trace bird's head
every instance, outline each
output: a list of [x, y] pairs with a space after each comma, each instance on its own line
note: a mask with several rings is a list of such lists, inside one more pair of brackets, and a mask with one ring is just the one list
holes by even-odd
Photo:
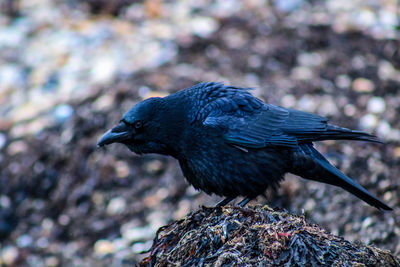
[[105, 133], [96, 144], [101, 147], [114, 143], [121, 143], [127, 146], [132, 151], [139, 154], [146, 153], [173, 154], [171, 153], [168, 143], [168, 132], [170, 128], [167, 120], [168, 116], [165, 116], [166, 106], [164, 103], [164, 99], [156, 97], [147, 99], [135, 105], [125, 114], [117, 125]]

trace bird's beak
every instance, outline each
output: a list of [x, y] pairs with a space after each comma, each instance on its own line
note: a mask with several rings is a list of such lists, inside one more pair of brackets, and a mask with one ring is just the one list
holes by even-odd
[[100, 139], [97, 144], [100, 147], [102, 147], [109, 144], [116, 143], [120, 143], [131, 138], [132, 135], [129, 130], [127, 126], [122, 122], [121, 122], [113, 128], [105, 133]]

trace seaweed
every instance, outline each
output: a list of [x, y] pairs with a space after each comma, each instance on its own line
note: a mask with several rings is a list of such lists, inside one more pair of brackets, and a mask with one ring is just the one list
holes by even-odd
[[400, 266], [400, 261], [388, 251], [356, 243], [352, 243], [340, 237], [329, 233], [317, 225], [308, 223], [304, 216], [293, 215], [283, 210], [272, 209], [267, 206], [256, 205], [246, 208], [236, 206], [218, 207], [212, 208], [204, 207], [182, 219], [171, 223], [158, 230], [148, 256], [140, 262], [140, 266], [272, 266]]

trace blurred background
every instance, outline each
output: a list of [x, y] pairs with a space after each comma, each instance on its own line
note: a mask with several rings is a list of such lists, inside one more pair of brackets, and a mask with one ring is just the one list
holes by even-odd
[[323, 142], [317, 146], [336, 166], [395, 209], [387, 213], [380, 212], [343, 190], [289, 175], [279, 191], [253, 202], [283, 208], [298, 214], [304, 213], [308, 221], [318, 223], [331, 232], [347, 239], [374, 245], [400, 255], [400, 62], [399, 2], [393, 0], [378, 1], [348, 0], [213, 0], [172, 1], [159, 0], [0, 0], [0, 265], [17, 266], [128, 266], [136, 263], [146, 255], [138, 253], [149, 248], [158, 228], [204, 205], [214, 205], [220, 198], [195, 191], [184, 179], [175, 159], [154, 155], [136, 156], [120, 144], [101, 149], [96, 147], [97, 138], [119, 120], [122, 114], [138, 101], [151, 96], [163, 96], [202, 81], [219, 81], [238, 86], [255, 87], [254, 94], [270, 103], [316, 113], [327, 117], [335, 124], [374, 133], [384, 141], [384, 145], [370, 144], [362, 142]]

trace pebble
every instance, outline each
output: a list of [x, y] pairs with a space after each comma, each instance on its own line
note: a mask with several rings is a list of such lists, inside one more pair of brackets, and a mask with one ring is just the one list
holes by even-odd
[[[248, 63], [249, 67], [254, 68], [259, 68], [261, 67], [263, 63], [261, 58], [257, 55], [251, 55], [247, 60], [247, 65]], [[211, 56], [210, 56], [211, 58], [213, 57]], [[215, 50], [218, 51], [220, 50]]]
[[134, 243], [131, 247], [133, 253], [142, 253], [144, 251], [148, 251], [151, 247], [153, 242], [154, 241], [150, 240], [145, 242], [140, 242]]
[[294, 95], [289, 94], [284, 96], [283, 96], [281, 100], [281, 105], [287, 108], [294, 108], [296, 104], [297, 101]]
[[152, 160], [148, 162], [147, 162], [144, 166], [145, 171], [151, 174], [156, 174], [163, 170], [164, 166], [163, 162], [159, 160]]
[[388, 191], [383, 195], [383, 201], [387, 202], [386, 203], [390, 202], [393, 198], [393, 196], [392, 192]]
[[321, 100], [321, 103], [318, 109], [318, 114], [322, 115], [323, 116], [332, 116], [338, 113], [338, 110], [337, 105], [335, 101], [332, 97], [328, 96], [324, 96]]
[[300, 66], [293, 68], [291, 74], [291, 78], [295, 79], [296, 80], [311, 80], [313, 77], [313, 72], [311, 69], [311, 68], [303, 66]]
[[22, 247], [28, 247], [32, 245], [33, 241], [32, 237], [27, 234], [26, 234], [19, 236], [17, 239], [17, 243], [18, 247], [24, 248]]
[[6, 266], [10, 266], [14, 264], [18, 257], [19, 253], [18, 249], [16, 247], [10, 246], [6, 246], [1, 250], [0, 255], [1, 262], [3, 262]]
[[364, 78], [358, 78], [354, 80], [352, 84], [352, 89], [357, 92], [361, 92], [363, 93], [370, 92], [374, 91], [375, 87], [373, 82], [371, 80]]
[[342, 88], [349, 88], [351, 84], [351, 80], [349, 76], [347, 75], [338, 75], [335, 79], [335, 83], [337, 87]]
[[111, 107], [112, 107], [113, 102], [113, 98], [109, 95], [108, 94], [104, 94], [104, 95], [95, 100], [95, 101], [93, 104], [93, 108], [97, 110], [105, 110], [110, 108]]
[[288, 0], [282, 1], [278, 0], [274, 0], [273, 3], [276, 8], [281, 11], [287, 12], [291, 12], [295, 10], [299, 9], [304, 2], [304, 0]]
[[367, 228], [373, 224], [373, 221], [371, 217], [368, 217], [364, 219], [362, 223], [362, 228]]
[[0, 195], [0, 204], [1, 208], [6, 209], [4, 208], [9, 208], [11, 206], [11, 202], [10, 198], [6, 195]]
[[399, 129], [395, 129], [393, 127], [389, 134], [387, 138], [388, 140], [397, 141], [395, 142], [400, 142], [400, 131]]
[[304, 206], [305, 211], [310, 212], [308, 211], [313, 211], [315, 207], [317, 204], [315, 200], [311, 198], [307, 200]]
[[42, 221], [41, 225], [44, 231], [48, 232], [49, 233], [50, 233], [54, 226], [54, 221], [52, 219], [48, 218], [44, 218]]
[[239, 49], [244, 46], [248, 40], [248, 38], [246, 35], [246, 33], [240, 30], [236, 29], [229, 29], [226, 34], [223, 37], [225, 44], [230, 48], [235, 49]]
[[122, 213], [126, 208], [127, 205], [126, 202], [125, 198], [121, 197], [114, 197], [116, 198], [112, 198], [107, 206], [107, 213], [111, 215], [114, 215]]
[[7, 138], [6, 135], [0, 132], [0, 149], [4, 148], [7, 142]]
[[131, 261], [129, 260], [138, 256], [137, 254], [132, 253], [131, 249], [127, 248], [126, 249], [118, 251], [113, 255], [114, 259], [113, 260], [112, 266], [123, 266], [127, 265], [123, 263], [125, 263]]
[[367, 105], [367, 109], [369, 112], [376, 113], [381, 113], [385, 111], [386, 109], [386, 104], [383, 98], [379, 97], [373, 97], [368, 101]]
[[23, 141], [15, 141], [11, 143], [10, 143], [7, 149], [8, 154], [11, 155], [15, 155], [19, 153], [24, 153], [28, 148], [27, 144]]
[[39, 248], [44, 249], [48, 247], [49, 245], [49, 241], [47, 237], [43, 237], [43, 236], [39, 238], [36, 242], [36, 244]]
[[369, 130], [369, 131], [373, 129], [377, 126], [378, 120], [378, 118], [373, 114], [367, 114], [362, 117], [361, 116], [360, 122], [360, 126], [362, 129]]
[[130, 169], [128, 163], [124, 161], [116, 161], [115, 164], [115, 168], [116, 174], [118, 178], [124, 178], [128, 177], [130, 173]]
[[46, 267], [53, 267], [53, 266], [55, 267], [60, 265], [60, 261], [57, 257], [53, 256], [49, 257], [47, 257], [45, 261], [45, 263]]
[[150, 227], [149, 226], [139, 227], [135, 227], [133, 228], [128, 225], [124, 225], [121, 227], [121, 231], [122, 237], [130, 242], [135, 242], [139, 241], [148, 240], [152, 238], [154, 234], [154, 230]]
[[8, 89], [15, 89], [20, 87], [23, 86], [24, 82], [24, 77], [23, 79], [24, 74], [20, 67], [18, 65], [10, 64], [6, 65], [6, 64], [0, 67], [0, 93]]
[[175, 220], [179, 220], [179, 219], [184, 217], [184, 216], [190, 212], [192, 202], [188, 200], [182, 200], [180, 203], [179, 208], [173, 213], [173, 217]]
[[393, 151], [393, 156], [396, 158], [400, 158], [400, 146], [396, 147]]
[[319, 53], [313, 52], [315, 53], [302, 53], [298, 55], [297, 60], [298, 61], [300, 65], [311, 67], [320, 65], [322, 63], [322, 59]]
[[204, 17], [198, 16], [200, 17], [195, 17], [191, 19], [191, 28], [193, 33], [198, 36], [203, 38], [207, 38], [208, 37], [217, 30], [219, 26], [218, 22], [214, 19], [210, 17]]
[[92, 83], [97, 84], [107, 84], [112, 81], [113, 78], [117, 71], [117, 67], [118, 63], [116, 60], [117, 57], [112, 55], [113, 53], [110, 51], [105, 51], [105, 55], [98, 57], [94, 62], [90, 78]]
[[53, 113], [54, 118], [57, 123], [62, 123], [66, 121], [73, 115], [74, 111], [74, 110], [71, 106], [66, 104], [61, 104], [63, 105], [59, 105], [54, 108]]
[[112, 241], [113, 245], [113, 246], [115, 249], [115, 251], [119, 251], [123, 250], [128, 247], [128, 242], [129, 244], [128, 240], [127, 240], [123, 238], [117, 238]]
[[377, 131], [378, 136], [386, 138], [390, 133], [392, 129], [391, 128], [390, 124], [386, 121], [382, 120], [381, 122], [380, 120], [377, 126], [376, 133]]
[[235, 13], [240, 11], [243, 5], [242, 1], [234, 0], [216, 0], [212, 5], [212, 9], [209, 11], [213, 12], [211, 13], [217, 17], [224, 18], [232, 16]]
[[389, 62], [385, 60], [383, 60], [379, 62], [378, 69], [378, 74], [379, 78], [383, 80], [387, 80], [391, 79], [393, 80], [400, 81], [400, 71], [399, 71]]
[[345, 104], [344, 111], [345, 115], [350, 117], [354, 115], [355, 115], [357, 110], [355, 106], [351, 104], [347, 104], [346, 106]]
[[360, 9], [355, 15], [355, 22], [362, 27], [370, 27], [377, 24], [377, 18], [373, 11], [372, 10], [364, 9]]
[[62, 214], [61, 214], [58, 219], [58, 223], [63, 226], [65, 226], [69, 224], [70, 222], [70, 217], [68, 215]]
[[22, 28], [16, 27], [16, 24], [12, 24], [8, 27], [0, 27], [0, 47], [14, 47], [20, 45], [23, 41], [25, 37], [26, 33]]
[[113, 243], [108, 240], [103, 239], [99, 239], [101, 240], [96, 241], [94, 245], [94, 251], [97, 255], [102, 256], [109, 254], [111, 254], [115, 252], [115, 248], [113, 244]]
[[297, 104], [297, 108], [303, 111], [311, 112], [315, 112], [317, 107], [317, 103], [313, 97], [309, 95], [305, 94], [307, 95], [303, 95], [299, 100]]

